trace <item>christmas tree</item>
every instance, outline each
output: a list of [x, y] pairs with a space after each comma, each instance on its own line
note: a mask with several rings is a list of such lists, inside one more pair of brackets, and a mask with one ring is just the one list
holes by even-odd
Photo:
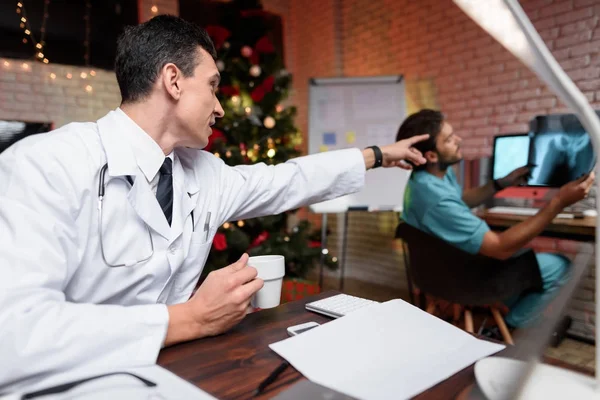
[[[274, 43], [282, 39], [273, 28], [273, 21], [280, 22], [280, 18], [264, 11], [257, 0], [232, 2], [235, 9], [225, 25], [210, 25], [205, 28], [213, 40], [218, 53], [217, 65], [221, 75], [221, 85], [217, 95], [225, 111], [225, 117], [218, 120], [206, 149], [224, 160], [229, 165], [264, 163], [268, 165], [278, 164], [301, 154], [302, 135], [294, 124], [297, 108], [283, 104], [288, 95], [292, 77], [285, 69], [282, 56]], [[323, 258], [326, 266], [332, 269], [337, 267], [337, 259], [321, 249], [320, 233], [313, 230], [310, 223], [305, 220], [295, 223], [296, 209], [279, 215], [225, 223], [216, 234], [205, 268], [206, 273], [233, 263], [245, 252], [254, 255], [278, 254], [284, 256], [286, 261], [286, 277], [305, 277], [308, 270], [314, 266]]]

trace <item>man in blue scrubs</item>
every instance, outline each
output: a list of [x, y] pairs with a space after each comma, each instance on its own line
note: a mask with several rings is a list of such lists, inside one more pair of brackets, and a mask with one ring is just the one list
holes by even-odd
[[[450, 166], [462, 160], [461, 147], [461, 138], [455, 134], [451, 125], [445, 121], [442, 113], [432, 110], [422, 110], [407, 118], [398, 130], [397, 141], [421, 134], [428, 133], [431, 138], [415, 146], [425, 157], [428, 163], [415, 168], [406, 188], [402, 218], [407, 223], [429, 234], [434, 235], [471, 254], [479, 254], [498, 259], [506, 259], [510, 257], [541, 233], [544, 229], [563, 209], [587, 196], [594, 179], [593, 173], [563, 186], [549, 204], [533, 217], [501, 233], [493, 232], [484, 221], [473, 214], [470, 210], [493, 196], [498, 191], [525, 181], [530, 170], [526, 167], [519, 168], [504, 178], [489, 183], [481, 187], [462, 191]], [[514, 328], [526, 326], [534, 321], [568, 277], [569, 259], [559, 254], [540, 253], [537, 257], [543, 283], [543, 292], [531, 293], [506, 303], [511, 308], [505, 322]]]

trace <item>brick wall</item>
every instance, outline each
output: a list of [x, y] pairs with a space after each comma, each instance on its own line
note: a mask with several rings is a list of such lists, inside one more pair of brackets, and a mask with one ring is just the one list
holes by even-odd
[[120, 96], [117, 83], [113, 72], [103, 70], [52, 64], [46, 65], [38, 62], [10, 59], [0, 59], [0, 119], [29, 121], [34, 122], [53, 122], [56, 128], [73, 121], [90, 121], [95, 120], [102, 116], [110, 109], [116, 108], [120, 102]]

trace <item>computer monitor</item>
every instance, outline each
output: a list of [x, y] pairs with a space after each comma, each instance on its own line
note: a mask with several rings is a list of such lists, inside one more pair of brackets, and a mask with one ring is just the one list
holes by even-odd
[[492, 168], [492, 177], [494, 180], [504, 177], [514, 170], [528, 164], [531, 138], [528, 132], [508, 135], [498, 136], [494, 137]]

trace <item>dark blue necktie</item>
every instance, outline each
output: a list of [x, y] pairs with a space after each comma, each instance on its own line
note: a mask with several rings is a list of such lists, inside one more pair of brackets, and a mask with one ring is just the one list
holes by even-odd
[[172, 167], [172, 161], [168, 156], [163, 163], [159, 171], [160, 175], [156, 195], [158, 201], [169, 225], [171, 225], [172, 219], [173, 197], [173, 190]]

